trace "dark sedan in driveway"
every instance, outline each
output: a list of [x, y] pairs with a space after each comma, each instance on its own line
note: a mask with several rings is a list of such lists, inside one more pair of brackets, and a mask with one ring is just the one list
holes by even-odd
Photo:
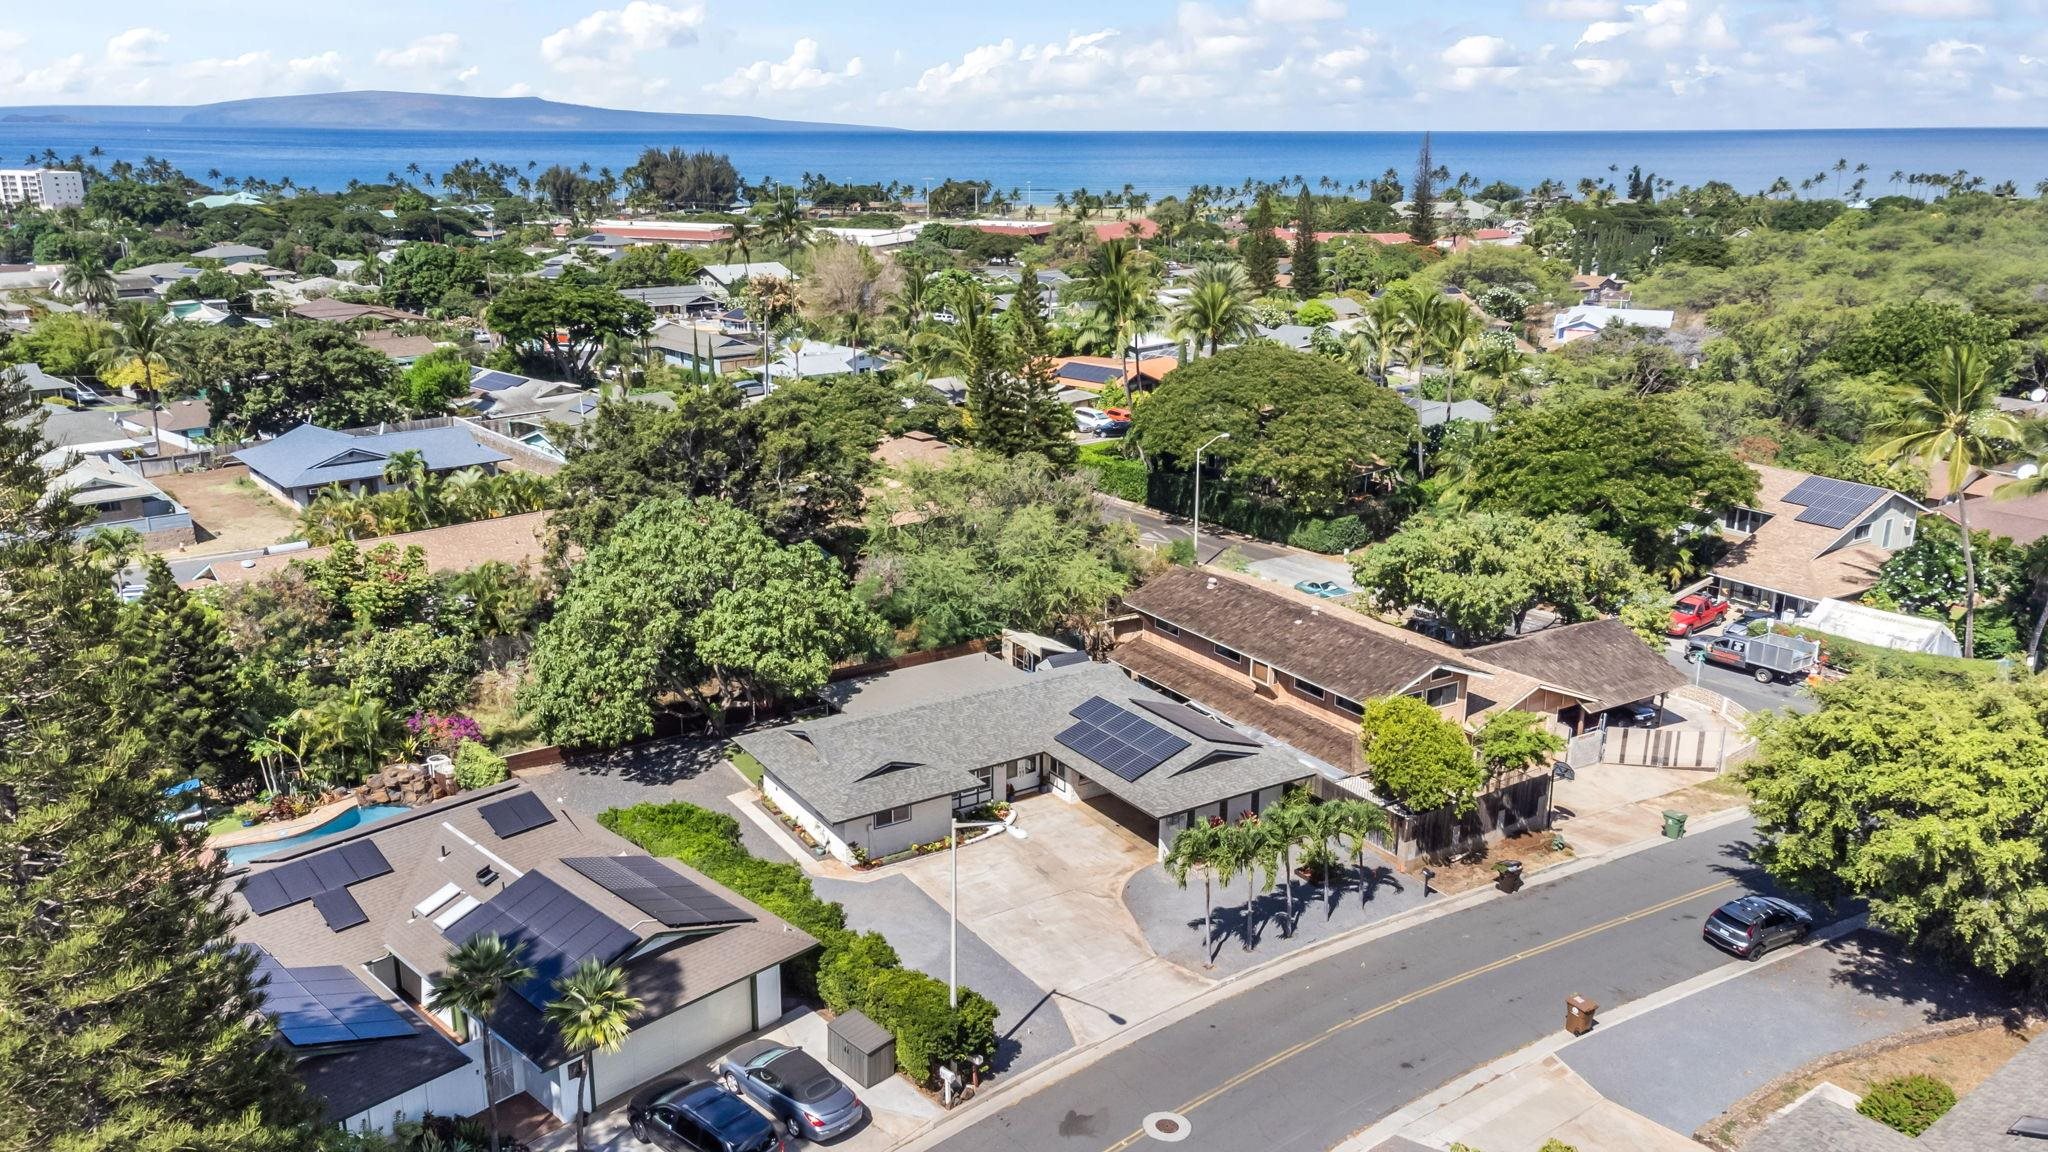
[[1732, 900], [1710, 915], [1703, 927], [1703, 939], [1746, 959], [1757, 960], [1768, 950], [1781, 944], [1795, 943], [1805, 938], [1813, 927], [1812, 918], [1806, 911], [1787, 901], [1774, 897], [1750, 895]]
[[803, 1050], [769, 1040], [755, 1040], [728, 1052], [715, 1066], [721, 1082], [730, 1091], [741, 1094], [769, 1112], [788, 1136], [813, 1140], [828, 1140], [854, 1127], [865, 1115], [864, 1106], [851, 1089]]
[[651, 1144], [665, 1152], [784, 1152], [785, 1145], [769, 1121], [729, 1091], [711, 1082], [691, 1082], [686, 1076], [655, 1083], [635, 1094], [628, 1105], [628, 1118], [633, 1134], [641, 1143]]

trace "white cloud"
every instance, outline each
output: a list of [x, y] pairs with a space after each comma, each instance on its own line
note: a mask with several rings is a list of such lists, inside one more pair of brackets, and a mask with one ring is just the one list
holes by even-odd
[[444, 66], [452, 62], [461, 48], [461, 39], [456, 33], [440, 33], [416, 38], [402, 48], [381, 50], [375, 58], [378, 65], [386, 68], [409, 69]]
[[644, 0], [633, 0], [622, 8], [598, 10], [542, 39], [540, 46], [541, 58], [559, 71], [600, 71], [627, 68], [638, 54], [693, 42], [706, 14], [702, 3], [676, 7]]
[[1945, 20], [1958, 20], [1984, 18], [1993, 14], [1989, 0], [1876, 0], [1872, 5], [1876, 10], [1890, 14], [1924, 19]]
[[1631, 69], [1628, 61], [1599, 58], [1573, 58], [1572, 63], [1580, 81], [1595, 88], [1605, 88], [1612, 87], [1628, 77]]
[[1627, 34], [1635, 27], [1630, 23], [1623, 21], [1600, 21], [1589, 25], [1574, 46], [1574, 48], [1600, 44]]
[[519, 82], [508, 86], [501, 90], [498, 95], [504, 98], [521, 98], [533, 96], [533, 89], [528, 83]]
[[1263, 22], [1284, 24], [1340, 20], [1347, 16], [1347, 5], [1341, 0], [1251, 0], [1250, 11], [1252, 18]]
[[1948, 69], [1974, 68], [1985, 57], [1985, 48], [1981, 45], [1954, 39], [1945, 39], [1929, 44], [1924, 53], [1923, 61], [1928, 67]]
[[1808, 17], [1769, 26], [1765, 31], [1765, 42], [1792, 54], [1806, 56], [1827, 54], [1841, 47], [1841, 41], [1830, 26], [1818, 17]]
[[1618, 0], [1547, 0], [1542, 9], [1542, 14], [1550, 19], [1563, 20], [1596, 20], [1619, 15], [1622, 9]]
[[457, 74], [455, 79], [458, 84], [466, 84], [476, 79], [481, 70], [479, 66], [473, 65], [464, 69]]
[[1117, 75], [1117, 59], [1107, 44], [1119, 35], [1114, 28], [1070, 36], [1065, 42], [1020, 45], [1013, 39], [977, 46], [956, 60], [925, 69], [908, 94], [932, 102], [947, 102], [963, 96], [1004, 97], [1034, 101], [1051, 106], [1078, 106], [1077, 97], [1094, 97], [1098, 85], [1108, 85]]
[[161, 50], [170, 40], [169, 35], [157, 29], [146, 27], [135, 27], [119, 33], [108, 40], [105, 49], [108, 62], [119, 67], [153, 66], [164, 62]]
[[89, 74], [85, 56], [81, 53], [47, 61], [44, 66], [24, 73], [17, 87], [24, 93], [32, 93], [39, 97], [72, 93], [81, 89]]
[[1451, 69], [1444, 81], [1450, 88], [1463, 90], [1501, 83], [1514, 78], [1521, 70], [1512, 44], [1500, 37], [1488, 35], [1472, 35], [1460, 39], [1440, 54], [1440, 61]]
[[748, 97], [813, 90], [862, 75], [863, 63], [858, 57], [849, 60], [842, 70], [835, 71], [822, 62], [818, 43], [807, 36], [796, 41], [789, 57], [781, 62], [759, 61], [735, 70], [730, 76], [704, 87], [706, 91], [733, 98]]
[[280, 63], [267, 51], [257, 50], [226, 58], [206, 58], [188, 62], [180, 71], [195, 89], [206, 93], [214, 100], [277, 94], [292, 94], [337, 89], [345, 86], [343, 56], [332, 50], [312, 56], [290, 59]]

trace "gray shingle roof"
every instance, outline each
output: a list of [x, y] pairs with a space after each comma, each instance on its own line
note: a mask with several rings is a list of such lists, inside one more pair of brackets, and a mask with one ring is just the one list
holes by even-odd
[[1189, 747], [1134, 781], [1125, 780], [1054, 740], [1058, 734], [1075, 723], [1071, 711], [1095, 695], [1123, 707], [1138, 699], [1168, 702], [1109, 664], [1087, 663], [1060, 668], [1043, 667], [1015, 683], [934, 698], [929, 702], [862, 716], [840, 715], [742, 736], [737, 742], [782, 783], [827, 819], [836, 822], [977, 788], [973, 770], [1043, 752], [1075, 768], [1113, 794], [1153, 816], [1164, 816], [1315, 774], [1317, 769], [1281, 745], [1263, 745], [1248, 756], [1242, 746], [1213, 744], [1162, 722], [1161, 726], [1188, 739]]
[[349, 482], [381, 476], [390, 458], [402, 451], [417, 451], [423, 456], [428, 470], [440, 471], [507, 461], [509, 457], [479, 443], [463, 428], [454, 426], [358, 436], [305, 424], [274, 439], [240, 450], [234, 457], [279, 487], [287, 489]]
[[1744, 1145], [1743, 1152], [1925, 1152], [1925, 1145], [1820, 1096], [1812, 1096], [1772, 1119]]
[[302, 1061], [295, 1066], [295, 1073], [321, 1103], [327, 1120], [335, 1124], [471, 1063], [451, 1041], [422, 1020], [408, 1005], [393, 1003], [393, 1007], [415, 1028], [412, 1037], [375, 1041]]

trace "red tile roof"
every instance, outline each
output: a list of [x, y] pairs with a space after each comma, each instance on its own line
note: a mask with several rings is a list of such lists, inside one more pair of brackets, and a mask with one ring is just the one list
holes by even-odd
[[1141, 218], [1136, 220], [1123, 220], [1094, 224], [1094, 232], [1099, 242], [1129, 237], [1135, 234], [1136, 238], [1142, 240], [1154, 238], [1158, 232], [1158, 225], [1150, 219]]

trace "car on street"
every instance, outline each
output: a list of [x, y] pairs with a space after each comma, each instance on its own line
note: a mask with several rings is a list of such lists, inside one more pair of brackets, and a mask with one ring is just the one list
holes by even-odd
[[1729, 613], [1732, 608], [1727, 600], [1695, 592], [1681, 598], [1675, 604], [1670, 614], [1667, 634], [1676, 637], [1685, 637], [1711, 626]]
[[1770, 634], [1760, 636], [1724, 635], [1693, 638], [1687, 641], [1686, 659], [1694, 664], [1711, 663], [1749, 674], [1760, 683], [1789, 683], [1807, 676], [1819, 665], [1819, 643], [1796, 637]]
[[769, 1040], [754, 1040], [732, 1050], [718, 1061], [715, 1070], [725, 1090], [737, 1093], [768, 1111], [785, 1134], [793, 1139], [828, 1140], [854, 1127], [865, 1115], [865, 1107], [852, 1090], [804, 1050]]
[[1748, 895], [1728, 902], [1709, 916], [1701, 932], [1706, 941], [1747, 960], [1757, 960], [1771, 948], [1801, 941], [1812, 931], [1813, 923], [1811, 915], [1796, 905], [1777, 897]]
[[628, 1121], [636, 1140], [667, 1152], [786, 1152], [786, 1144], [770, 1121], [738, 1096], [715, 1083], [682, 1077], [659, 1081], [635, 1094], [628, 1104]]
[[1350, 594], [1350, 590], [1332, 581], [1306, 580], [1295, 582], [1294, 590], [1325, 599], [1338, 599]]

